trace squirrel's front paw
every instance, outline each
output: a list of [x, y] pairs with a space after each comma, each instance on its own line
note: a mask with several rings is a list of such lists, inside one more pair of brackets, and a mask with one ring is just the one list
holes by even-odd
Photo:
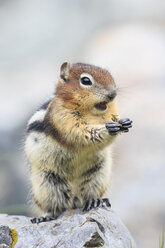
[[117, 135], [121, 130], [121, 124], [118, 122], [109, 122], [105, 124], [105, 126], [107, 129], [110, 135]]
[[34, 218], [30, 220], [32, 224], [33, 223], [34, 225], [34, 223], [37, 224], [44, 222], [46, 222], [51, 221], [57, 219], [55, 217], [47, 216], [45, 217]]

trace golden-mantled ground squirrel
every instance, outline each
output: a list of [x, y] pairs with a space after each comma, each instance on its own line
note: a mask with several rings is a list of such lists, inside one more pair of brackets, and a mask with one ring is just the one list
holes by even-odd
[[107, 198], [100, 199], [108, 186], [111, 169], [111, 155], [109, 147], [119, 133], [128, 131], [131, 126], [132, 121], [127, 118], [118, 120], [116, 106], [116, 98], [117, 93], [115, 84], [113, 78], [107, 70], [88, 64], [78, 63], [71, 65], [66, 62], [61, 65], [60, 74], [53, 97], [42, 105], [31, 118], [28, 123], [25, 145], [25, 149], [31, 168], [32, 197], [36, 206], [45, 217], [35, 218], [31, 221], [34, 223], [51, 220], [58, 216], [65, 210], [71, 208], [82, 208], [87, 211], [94, 207], [111, 206]]

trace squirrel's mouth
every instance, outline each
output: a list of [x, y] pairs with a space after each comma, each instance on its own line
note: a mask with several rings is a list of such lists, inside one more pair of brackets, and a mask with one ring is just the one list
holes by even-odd
[[108, 102], [105, 101], [95, 104], [95, 108], [101, 111], [103, 111], [107, 109], [107, 103]]

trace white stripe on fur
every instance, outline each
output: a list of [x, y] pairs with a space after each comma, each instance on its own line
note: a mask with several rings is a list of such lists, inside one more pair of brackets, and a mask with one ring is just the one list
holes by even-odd
[[28, 126], [29, 125], [34, 122], [37, 121], [43, 122], [41, 121], [43, 121], [45, 116], [46, 110], [41, 109], [41, 110], [38, 111], [34, 113], [34, 114], [30, 119], [28, 122]]

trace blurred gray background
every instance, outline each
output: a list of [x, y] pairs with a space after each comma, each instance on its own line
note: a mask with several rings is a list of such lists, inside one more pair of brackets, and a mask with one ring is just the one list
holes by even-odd
[[114, 162], [110, 188], [107, 193], [112, 204], [112, 208], [116, 211], [127, 226], [135, 239], [139, 248], [144, 248], [148, 247], [153, 248], [158, 247], [159, 241], [165, 222], [165, 117], [164, 113], [165, 101], [165, 11], [165, 1], [161, 0], [72, 0], [50, 0], [44, 1], [40, 0], [0, 0], [0, 137], [0, 213], [33, 215], [27, 203], [28, 195], [28, 168], [23, 151], [24, 132], [28, 118], [43, 101], [52, 94], [58, 76], [60, 64], [64, 61], [94, 63], [110, 70], [119, 88], [118, 101], [119, 112], [121, 117], [130, 117], [134, 122], [134, 126], [130, 133], [121, 135], [118, 139], [113, 150]]

